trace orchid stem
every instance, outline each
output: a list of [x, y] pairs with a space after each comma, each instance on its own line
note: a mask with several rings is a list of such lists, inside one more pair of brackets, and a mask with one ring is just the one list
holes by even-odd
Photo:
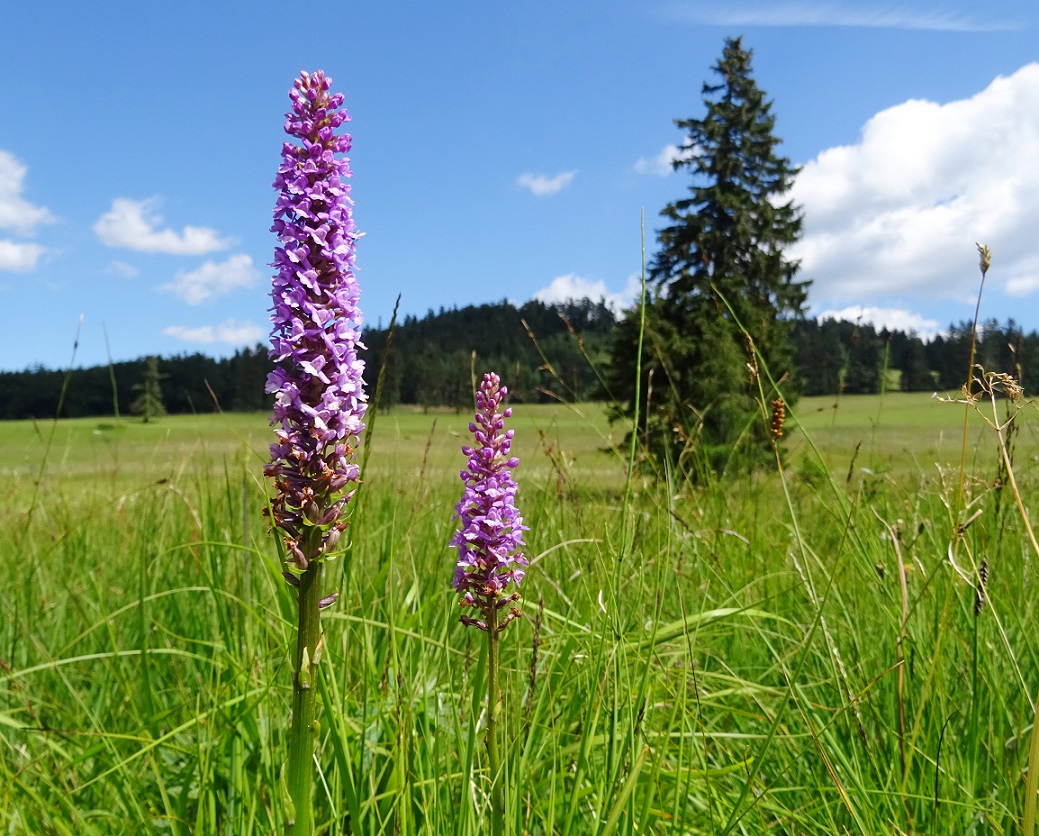
[[314, 832], [313, 793], [314, 773], [313, 758], [320, 724], [316, 717], [316, 688], [317, 666], [321, 636], [320, 609], [323, 561], [313, 561], [301, 576], [298, 599], [298, 631], [292, 717], [289, 741], [288, 788], [295, 814], [294, 819], [289, 823], [288, 832], [294, 836], [310, 836]]
[[489, 609], [487, 617], [488, 653], [488, 713], [486, 742], [491, 783], [491, 833], [495, 836], [503, 836], [505, 811], [504, 806], [503, 777], [501, 773], [497, 741], [501, 699], [499, 679], [499, 647], [500, 631], [497, 607], [492, 605]]

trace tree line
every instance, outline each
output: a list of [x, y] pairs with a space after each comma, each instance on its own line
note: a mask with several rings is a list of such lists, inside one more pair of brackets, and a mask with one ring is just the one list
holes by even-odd
[[[973, 323], [966, 321], [950, 325], [946, 332], [927, 340], [901, 330], [877, 329], [870, 325], [840, 320], [801, 319], [794, 323], [791, 340], [794, 347], [797, 387], [803, 395], [872, 394], [883, 390], [956, 392], [965, 384], [971, 353]], [[979, 324], [974, 362], [988, 370], [1009, 373], [1021, 382], [1027, 394], [1039, 390], [1039, 334], [1034, 330], [1027, 333], [1012, 318], [1003, 324], [991, 319]]]
[[[149, 380], [149, 356], [134, 360], [70, 370], [55, 370], [39, 366], [16, 372], [0, 372], [0, 419], [45, 419], [59, 414], [63, 417], [133, 415]], [[271, 366], [264, 346], [241, 349], [229, 358], [217, 359], [198, 353], [173, 356], [158, 360], [155, 371], [158, 375], [158, 392], [149, 391], [149, 398], [160, 398], [162, 407], [170, 414], [208, 413], [222, 409], [232, 411], [253, 411], [270, 409], [271, 401], [264, 391], [264, 382]]]
[[[515, 402], [543, 402], [554, 399], [593, 400], [606, 397], [597, 374], [607, 356], [616, 316], [602, 301], [580, 300], [554, 306], [531, 300], [518, 308], [508, 302], [429, 311], [422, 319], [410, 314], [394, 327], [391, 347], [389, 328], [368, 328], [364, 333], [367, 390], [374, 399], [379, 370], [386, 364], [380, 405], [415, 404], [424, 407], [471, 407], [473, 363], [478, 374], [494, 368], [507, 382]], [[157, 416], [163, 408], [169, 414], [207, 413], [217, 411], [267, 411], [273, 400], [265, 391], [266, 377], [273, 368], [264, 345], [240, 349], [230, 358], [218, 359], [197, 353], [129, 361], [66, 371], [37, 366], [18, 372], [0, 372], [0, 420], [54, 417], [60, 411], [62, 417], [130, 415]]]
[[508, 385], [513, 402], [600, 400], [607, 396], [597, 371], [607, 362], [616, 321], [614, 313], [604, 302], [584, 299], [558, 304], [529, 301], [517, 308], [505, 299], [498, 303], [430, 311], [423, 319], [408, 315], [393, 331], [392, 345], [388, 351], [389, 329], [368, 330], [365, 334], [368, 392], [373, 397], [378, 370], [386, 364], [380, 402], [385, 408], [401, 403], [433, 407], [471, 407], [473, 398], [473, 379], [490, 370], [496, 371]]
[[[621, 325], [604, 301], [581, 300], [555, 305], [532, 301], [518, 307], [508, 302], [429, 311], [425, 317], [408, 316], [395, 326], [389, 350], [390, 328], [369, 328], [364, 335], [367, 385], [373, 398], [379, 370], [386, 363], [380, 406], [387, 408], [403, 403], [428, 408], [468, 408], [472, 401], [472, 374], [495, 369], [509, 385], [512, 400], [522, 403], [616, 399], [617, 394], [609, 390], [611, 351]], [[802, 318], [792, 324], [793, 369], [791, 388], [805, 395], [868, 394], [883, 390], [955, 392], [964, 384], [970, 354], [972, 323], [960, 322], [929, 341], [901, 330], [877, 329], [868, 323]], [[55, 416], [64, 389], [61, 416], [76, 417], [141, 414], [141, 397], [149, 377], [149, 357], [66, 372], [38, 367], [16, 372], [0, 372], [0, 419], [46, 418]], [[240, 349], [230, 358], [216, 359], [197, 353], [161, 358], [157, 365], [160, 405], [171, 414], [269, 410], [272, 400], [263, 390], [271, 365], [263, 345]], [[1009, 372], [1019, 379], [1028, 393], [1039, 391], [1039, 332], [1024, 332], [1018, 323], [989, 321], [979, 328], [976, 361], [989, 370]]]

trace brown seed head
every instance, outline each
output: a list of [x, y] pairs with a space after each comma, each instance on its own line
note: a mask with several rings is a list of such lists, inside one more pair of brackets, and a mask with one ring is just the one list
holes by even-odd
[[785, 406], [784, 402], [782, 398], [777, 398], [772, 403], [772, 408], [770, 426], [770, 434], [773, 440], [779, 440], [783, 435], [783, 427], [786, 415]]

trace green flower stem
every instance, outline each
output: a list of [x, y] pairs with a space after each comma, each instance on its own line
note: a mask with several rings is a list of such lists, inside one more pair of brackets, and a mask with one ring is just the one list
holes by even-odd
[[316, 717], [316, 678], [321, 636], [320, 609], [323, 561], [313, 561], [301, 576], [298, 600], [298, 633], [292, 718], [289, 741], [288, 789], [294, 810], [294, 818], [287, 831], [294, 836], [310, 836], [314, 831], [314, 818], [312, 800], [314, 778], [313, 757], [320, 724]]
[[[1039, 709], [1034, 715], [1028, 762], [1028, 771], [1025, 786], [1025, 799], [1022, 836], [1034, 836], [1036, 827], [1037, 795], [1039, 795]], [[1035, 704], [1039, 707], [1039, 695]]]
[[497, 727], [499, 718], [501, 698], [499, 680], [499, 643], [500, 633], [498, 611], [495, 607], [490, 607], [487, 619], [488, 651], [488, 714], [486, 743], [488, 755], [488, 764], [491, 780], [491, 836], [503, 836], [505, 820], [503, 783], [497, 741]]

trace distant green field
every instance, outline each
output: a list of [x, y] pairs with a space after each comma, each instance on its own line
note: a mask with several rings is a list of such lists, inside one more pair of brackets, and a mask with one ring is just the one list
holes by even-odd
[[[0, 477], [35, 480], [52, 432], [53, 438], [46, 468], [49, 480], [60, 479], [65, 485], [88, 484], [91, 490], [103, 490], [105, 483], [116, 485], [243, 467], [260, 475], [272, 437], [267, 414], [226, 414], [166, 417], [147, 425], [136, 419], [83, 419], [31, 422], [0, 422]], [[932, 399], [931, 395], [898, 393], [885, 395], [802, 398], [794, 410], [796, 419], [788, 423], [787, 443], [793, 463], [806, 453], [806, 437], [820, 451], [828, 465], [841, 472], [851, 465], [901, 475], [959, 465], [962, 447], [964, 406]], [[609, 424], [603, 404], [515, 406], [516, 447], [524, 461], [523, 478], [538, 483], [550, 478], [567, 478], [614, 487], [623, 480], [626, 456], [623, 427]], [[416, 477], [438, 479], [456, 469], [470, 416], [449, 410], [431, 412], [405, 408], [377, 415], [368, 481]], [[973, 410], [969, 416], [968, 464], [982, 469], [995, 465], [995, 445], [982, 419]], [[1039, 416], [1034, 408], [1025, 408], [1020, 415], [1017, 443], [1023, 457], [1039, 454]]]
[[[53, 422], [0, 422], [0, 476], [8, 479], [35, 480], [49, 444], [45, 472], [51, 487], [83, 485], [94, 491], [111, 484], [116, 486], [244, 468], [260, 476], [273, 437], [268, 414], [225, 414], [169, 416], [147, 424], [137, 419], [76, 419]], [[624, 462], [609, 450], [623, 439], [623, 430], [609, 425], [602, 404], [584, 404], [571, 407], [560, 405], [518, 406], [512, 423], [517, 432], [515, 448], [525, 461], [525, 478], [539, 481], [561, 469], [576, 471], [582, 478], [603, 479], [615, 484], [623, 479]], [[467, 442], [469, 414], [453, 411], [424, 412], [405, 408], [377, 416], [366, 481], [423, 478], [437, 480], [453, 477], [464, 461], [458, 449]]]
[[[792, 437], [791, 449], [803, 451], [805, 437], [810, 438], [822, 453], [830, 466], [838, 470], [847, 468], [854, 460], [857, 466], [904, 475], [908, 473], [934, 476], [938, 467], [959, 467], [963, 446], [965, 413], [968, 420], [967, 466], [981, 470], [996, 466], [997, 447], [991, 430], [976, 410], [957, 403], [944, 402], [924, 393], [896, 393], [883, 396], [854, 396], [805, 398], [794, 409], [804, 435]], [[1039, 453], [1039, 414], [1033, 406], [1026, 406], [1019, 414], [1015, 439], [1023, 462]], [[991, 419], [991, 405], [980, 404], [985, 415]]]

